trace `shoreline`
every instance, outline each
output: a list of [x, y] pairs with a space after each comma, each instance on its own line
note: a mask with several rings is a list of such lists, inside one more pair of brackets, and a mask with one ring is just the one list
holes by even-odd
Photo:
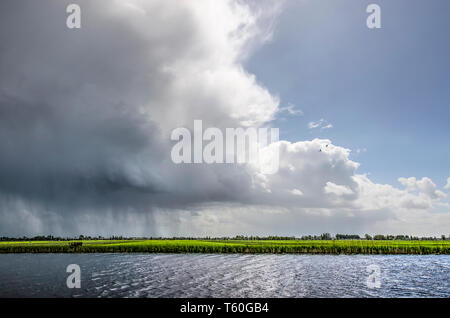
[[198, 254], [300, 254], [357, 255], [450, 255], [450, 241], [385, 241], [363, 240], [327, 240], [319, 241], [297, 240], [275, 241], [263, 240], [259, 241], [245, 240], [114, 240], [79, 240], [77, 241], [28, 241], [0, 242], [0, 254], [13, 254], [24, 253], [28, 254], [41, 253], [75, 253], [79, 254], [104, 253], [143, 253]]

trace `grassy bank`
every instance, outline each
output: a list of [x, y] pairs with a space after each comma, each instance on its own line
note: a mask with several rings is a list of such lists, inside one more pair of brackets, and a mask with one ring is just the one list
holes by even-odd
[[[450, 241], [383, 241], [361, 240], [319, 240], [315, 241], [307, 240], [274, 241], [264, 240], [257, 241], [251, 240], [130, 240], [88, 240], [84, 241], [36, 241], [0, 242], [0, 253], [293, 253], [316, 254], [450, 254]], [[80, 244], [74, 244], [74, 242], [83, 242]]]

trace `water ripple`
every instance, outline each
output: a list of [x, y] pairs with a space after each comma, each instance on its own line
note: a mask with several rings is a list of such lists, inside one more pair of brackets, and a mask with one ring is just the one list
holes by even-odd
[[[0, 290], [0, 297], [450, 297], [450, 255], [444, 255], [378, 255], [260, 255], [178, 254], [0, 254], [0, 280], [3, 286]], [[79, 264], [82, 270], [82, 288], [77, 290], [66, 288], [66, 279], [68, 275], [65, 271], [67, 264]], [[366, 267], [372, 264], [378, 265], [381, 270], [381, 289], [371, 289], [366, 286], [367, 273]]]

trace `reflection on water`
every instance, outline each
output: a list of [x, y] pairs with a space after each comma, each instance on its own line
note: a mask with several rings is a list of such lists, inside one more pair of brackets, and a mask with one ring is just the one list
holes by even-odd
[[[450, 256], [421, 255], [385, 255], [379, 256], [361, 255], [270, 255], [167, 254], [2, 254], [0, 258], [0, 297], [450, 297]], [[70, 264], [78, 264], [81, 268], [81, 289], [67, 289], [66, 284], [66, 267]], [[367, 273], [366, 267], [372, 264], [378, 265], [381, 270], [381, 289], [371, 289], [366, 286]]]

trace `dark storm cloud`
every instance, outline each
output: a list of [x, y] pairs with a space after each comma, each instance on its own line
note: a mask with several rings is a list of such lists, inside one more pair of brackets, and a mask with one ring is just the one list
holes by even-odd
[[[115, 11], [117, 6], [107, 1], [77, 1], [82, 8], [82, 29], [70, 30], [65, 26], [67, 1], [7, 1], [0, 3], [0, 193], [12, 200], [22, 202], [37, 214], [50, 211], [66, 217], [85, 211], [102, 215], [106, 213], [151, 212], [155, 206], [175, 208], [206, 200], [220, 201], [238, 198], [249, 187], [250, 179], [235, 172], [241, 181], [236, 190], [230, 177], [233, 173], [217, 173], [210, 169], [192, 169], [188, 167], [175, 167], [170, 161], [170, 143], [159, 129], [166, 124], [151, 116], [153, 112], [168, 120], [178, 114], [167, 114], [169, 87], [173, 76], [161, 70], [167, 65], [192, 53], [189, 44], [197, 27], [190, 13], [181, 7], [167, 6], [155, 1], [154, 9], [169, 18], [163, 26], [160, 19], [146, 19], [144, 24], [125, 20], [127, 16]], [[17, 218], [13, 208], [10, 212], [3, 211], [2, 218]], [[52, 224], [50, 216], [44, 217], [45, 223]]]

